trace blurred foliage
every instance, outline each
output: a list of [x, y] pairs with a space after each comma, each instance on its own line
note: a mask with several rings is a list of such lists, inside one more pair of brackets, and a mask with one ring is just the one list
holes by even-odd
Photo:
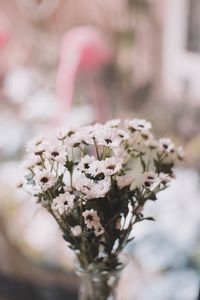
[[131, 10], [134, 12], [140, 11], [141, 12], [146, 12], [149, 8], [149, 4], [147, 0], [128, 0], [128, 4]]
[[129, 47], [129, 48], [134, 46], [135, 39], [135, 35], [134, 30], [129, 29], [121, 32], [116, 33], [116, 39], [118, 43], [118, 46], [119, 48], [123, 46]]

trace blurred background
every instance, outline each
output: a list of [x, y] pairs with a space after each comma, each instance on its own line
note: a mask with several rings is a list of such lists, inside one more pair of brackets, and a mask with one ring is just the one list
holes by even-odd
[[170, 136], [176, 143], [184, 145], [187, 160], [177, 169], [177, 178], [168, 190], [161, 193], [157, 202], [147, 206], [145, 210], [156, 218], [157, 222], [140, 224], [135, 230], [136, 239], [126, 250], [129, 262], [123, 274], [118, 293], [121, 300], [197, 300], [199, 295], [200, 275], [200, 76], [200, 0], [194, 0], [75, 0], [0, 0], [0, 296], [1, 300], [24, 299], [47, 300], [77, 299], [78, 281], [73, 272], [73, 255], [64, 242], [54, 220], [26, 194], [15, 189], [15, 185], [20, 176], [25, 143], [33, 137], [52, 130], [59, 126], [74, 124], [84, 124], [96, 121], [103, 121], [113, 118], [146, 118], [152, 122], [157, 136]]

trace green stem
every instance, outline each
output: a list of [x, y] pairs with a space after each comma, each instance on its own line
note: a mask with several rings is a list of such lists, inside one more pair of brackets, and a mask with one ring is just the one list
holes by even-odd
[[86, 155], [88, 153], [86, 151], [79, 146], [78, 147], [80, 150], [82, 154]]
[[45, 170], [46, 168], [44, 162], [44, 160], [42, 156], [42, 154], [39, 155], [41, 160], [42, 166]]
[[73, 192], [73, 174], [72, 173], [74, 172], [70, 172], [70, 183], [71, 189]]
[[98, 149], [95, 138], [93, 138], [94, 142], [94, 144], [97, 156], [98, 160], [100, 160], [100, 156], [98, 150]]

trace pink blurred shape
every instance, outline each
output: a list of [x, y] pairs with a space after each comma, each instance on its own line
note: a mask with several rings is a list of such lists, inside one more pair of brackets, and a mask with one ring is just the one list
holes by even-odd
[[4, 48], [9, 40], [10, 36], [10, 26], [9, 21], [7, 17], [4, 13], [0, 11], [0, 49]]
[[88, 26], [83, 26], [74, 28], [67, 32], [63, 39], [61, 47], [60, 60], [57, 76], [57, 82], [56, 86], [60, 109], [59, 116], [60, 122], [68, 114], [72, 105], [75, 83], [76, 77], [79, 71], [93, 71], [98, 69], [102, 67], [102, 65], [109, 63], [112, 59], [113, 55], [110, 47], [105, 37], [98, 29]]

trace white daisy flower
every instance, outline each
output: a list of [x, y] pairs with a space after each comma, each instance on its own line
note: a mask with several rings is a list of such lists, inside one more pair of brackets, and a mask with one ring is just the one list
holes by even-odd
[[137, 131], [144, 132], [150, 130], [152, 127], [151, 123], [143, 119], [134, 119], [132, 120], [126, 120], [125, 123], [126, 128], [132, 132]]
[[100, 222], [100, 219], [97, 213], [98, 212], [93, 209], [89, 209], [91, 210], [86, 210], [82, 213], [83, 219], [84, 217], [84, 221], [88, 228], [91, 229], [97, 226], [99, 226]]
[[43, 142], [39, 144], [35, 146], [35, 147], [32, 152], [33, 154], [41, 156], [48, 148], [48, 144], [47, 142]]
[[71, 126], [67, 128], [62, 128], [57, 134], [57, 139], [59, 140], [63, 140], [72, 138], [76, 133], [77, 132], [77, 128], [73, 126]]
[[80, 137], [81, 142], [85, 144], [91, 145], [94, 144], [95, 133], [94, 130], [93, 126], [85, 126], [81, 128], [80, 127], [79, 133], [78, 133]]
[[75, 132], [77, 133], [75, 134], [70, 138], [69, 137], [66, 141], [66, 145], [73, 147], [81, 146], [79, 145], [81, 144], [85, 141], [83, 141], [83, 137], [79, 132]]
[[118, 187], [121, 189], [127, 186], [131, 185], [131, 184], [133, 181], [134, 180], [132, 176], [130, 175], [122, 175], [124, 176], [119, 176], [116, 178]]
[[43, 137], [37, 137], [35, 138], [26, 144], [26, 151], [30, 153], [34, 153], [36, 155], [41, 155], [47, 150], [48, 146], [49, 145], [47, 141], [44, 141]]
[[63, 129], [59, 129], [56, 133], [56, 136], [57, 140], [61, 141], [65, 140], [66, 136], [67, 138], [66, 128], [61, 128]]
[[61, 194], [53, 200], [52, 207], [53, 210], [58, 211], [59, 214], [62, 215], [67, 212], [71, 209], [73, 209], [74, 205], [75, 196], [72, 194], [68, 192], [63, 193], [65, 194]]
[[44, 171], [37, 171], [37, 172], [34, 177], [36, 185], [41, 188], [45, 191], [52, 187], [53, 187], [57, 180], [56, 177], [54, 177], [51, 173], [46, 170], [42, 170]]
[[126, 131], [121, 129], [117, 129], [116, 132], [117, 137], [121, 139], [121, 141], [128, 140], [130, 137], [129, 133]]
[[156, 173], [152, 172], [145, 172], [143, 175], [143, 184], [142, 184], [145, 188], [150, 190], [151, 191], [155, 190], [159, 185], [161, 180], [160, 179]]
[[94, 143], [94, 139], [96, 139], [96, 132], [100, 131], [100, 127], [101, 129], [103, 125], [99, 124], [95, 124], [94, 126], [83, 126], [83, 127], [78, 129], [74, 135], [69, 139], [67, 141], [68, 144], [72, 146], [78, 145], [80, 144], [84, 144], [93, 145]]
[[83, 157], [80, 162], [77, 166], [77, 170], [82, 171], [80, 172], [84, 171], [84, 172], [88, 171], [89, 167], [90, 169], [90, 164], [94, 162], [97, 159], [93, 156], [91, 156], [87, 155]]
[[34, 153], [35, 155], [39, 155], [39, 156], [45, 153], [45, 152], [48, 148], [48, 143], [43, 143], [39, 145], [35, 148]]
[[112, 129], [110, 128], [105, 126], [105, 125], [98, 123], [97, 123], [92, 126], [92, 130], [90, 134], [91, 137], [96, 139], [100, 138], [101, 135], [105, 135], [104, 134], [106, 130], [108, 131]]
[[105, 197], [105, 195], [109, 192], [110, 186], [110, 182], [106, 180], [101, 180], [100, 182], [99, 180], [97, 184], [96, 182], [88, 192], [86, 195], [87, 200], [88, 199], [101, 198]]
[[152, 150], [156, 149], [158, 147], [158, 143], [155, 139], [151, 138], [153, 139], [148, 139], [145, 143], [145, 145], [151, 149]]
[[129, 141], [130, 148], [134, 151], [142, 153], [148, 153], [150, 149], [151, 150], [155, 149], [157, 146], [157, 144], [155, 140], [154, 141], [154, 137], [151, 132], [147, 131], [139, 132], [137, 131], [133, 133], [130, 138]]
[[93, 180], [88, 178], [84, 176], [80, 177], [77, 177], [75, 181], [74, 182], [74, 188], [78, 191], [82, 192], [83, 194], [87, 194], [92, 188], [94, 185], [95, 184]]
[[23, 180], [18, 180], [15, 185], [16, 185], [17, 188], [22, 188], [24, 184]]
[[104, 161], [94, 160], [96, 161], [91, 162], [87, 171], [87, 173], [95, 177], [96, 176], [101, 173], [104, 173], [105, 172]]
[[97, 139], [97, 135], [98, 129], [100, 133], [100, 131], [103, 125], [99, 124], [95, 124], [94, 126], [84, 126], [78, 129], [75, 135], [73, 135], [71, 139], [67, 140], [68, 144], [69, 144], [72, 146], [74, 146], [82, 144], [89, 145], [93, 145], [94, 143], [94, 139]]
[[35, 152], [35, 149], [44, 142], [44, 137], [42, 136], [37, 136], [27, 143], [25, 148], [27, 152]]
[[141, 136], [140, 134], [141, 139], [146, 141], [151, 140], [155, 139], [154, 138], [154, 135], [149, 131], [141, 131]]
[[94, 229], [95, 235], [98, 236], [103, 234], [104, 232], [104, 230], [100, 222], [100, 219], [97, 213], [98, 212], [93, 209], [91, 209], [83, 212], [82, 215], [84, 217], [84, 221], [88, 229]]
[[163, 139], [159, 139], [159, 146], [161, 151], [163, 152], [170, 153], [174, 153], [175, 149], [175, 145], [172, 143], [171, 139], [167, 138], [161, 138]]
[[82, 232], [82, 229], [80, 225], [77, 225], [71, 228], [71, 230], [72, 234], [76, 237], [80, 236]]
[[157, 178], [157, 173], [155, 173], [151, 171], [143, 173], [143, 178], [146, 180], [151, 181], [155, 181]]
[[115, 128], [119, 127], [120, 123], [121, 125], [121, 120], [119, 119], [113, 119], [108, 121], [104, 124], [107, 126], [112, 127], [110, 128]]
[[39, 165], [40, 167], [42, 163], [41, 160], [40, 156], [34, 154], [30, 154], [27, 159], [28, 160], [25, 160], [23, 164], [23, 168], [27, 170], [29, 169], [33, 169], [37, 166], [38, 167]]
[[117, 159], [119, 158], [113, 157], [109, 157], [111, 158], [106, 158], [104, 162], [105, 172], [105, 174], [111, 176], [115, 174], [121, 170], [122, 168], [122, 160]]
[[115, 147], [119, 147], [121, 140], [118, 135], [117, 137], [117, 132], [115, 128], [112, 128], [104, 125], [98, 124], [97, 124], [98, 126], [95, 125], [94, 128], [95, 137], [97, 144], [103, 146], [112, 148]]
[[47, 158], [51, 160], [59, 162], [63, 164], [66, 162], [67, 158], [67, 152], [65, 151], [65, 147], [61, 145], [51, 145], [47, 148], [49, 149], [45, 152], [46, 159]]

